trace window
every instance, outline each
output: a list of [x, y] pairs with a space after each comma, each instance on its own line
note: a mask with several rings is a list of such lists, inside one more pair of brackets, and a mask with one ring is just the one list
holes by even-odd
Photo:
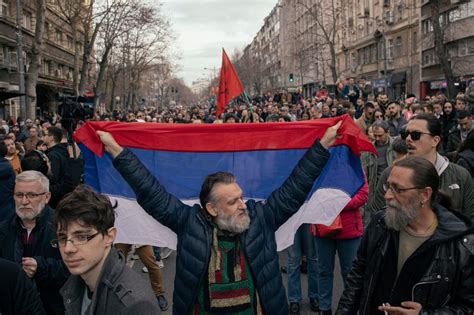
[[474, 37], [471, 37], [466, 39], [458, 41], [458, 56], [465, 56], [474, 54]]
[[3, 0], [2, 0], [0, 4], [0, 15], [1, 17], [5, 17], [9, 15], [8, 12], [8, 3]]
[[357, 67], [357, 54], [358, 53], [354, 52], [352, 53], [351, 54], [351, 68], [354, 69]]
[[389, 60], [393, 58], [393, 54], [394, 46], [393, 39], [388, 39], [387, 44], [387, 56], [386, 56], [388, 60]]
[[402, 40], [401, 36], [398, 36], [395, 41], [394, 53], [394, 57], [399, 57], [403, 55], [403, 47]]
[[423, 21], [422, 22], [422, 30], [423, 34], [427, 34], [433, 31], [433, 27], [431, 19], [427, 19]]
[[0, 46], [0, 65], [4, 65], [5, 63], [5, 57], [4, 46]]
[[31, 30], [32, 28], [32, 14], [30, 12], [23, 10], [23, 24], [22, 26], [26, 29]]
[[55, 35], [55, 39], [56, 43], [62, 45], [62, 32], [58, 29], [56, 29]]

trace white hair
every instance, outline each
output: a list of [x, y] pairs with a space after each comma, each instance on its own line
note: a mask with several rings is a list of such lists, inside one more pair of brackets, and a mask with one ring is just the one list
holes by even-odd
[[41, 172], [32, 170], [28, 170], [23, 172], [18, 175], [17, 176], [15, 181], [16, 183], [21, 182], [30, 182], [39, 181], [43, 188], [46, 192], [49, 192], [49, 187], [50, 183], [48, 178], [44, 175]]

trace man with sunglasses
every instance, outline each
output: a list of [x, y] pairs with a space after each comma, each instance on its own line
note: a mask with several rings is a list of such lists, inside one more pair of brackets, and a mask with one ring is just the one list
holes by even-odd
[[448, 208], [450, 204], [439, 192], [441, 181], [434, 164], [421, 157], [412, 156], [395, 163], [387, 180], [383, 185], [387, 208], [375, 214], [366, 230], [357, 253], [357, 257], [347, 278], [345, 289], [339, 303], [337, 314], [341, 315], [358, 313], [362, 315], [383, 314], [474, 314], [474, 228], [469, 220]]
[[64, 307], [59, 290], [66, 280], [69, 274], [62, 261], [58, 250], [51, 247], [50, 241], [57, 237], [52, 225], [54, 210], [47, 205], [51, 195], [49, 191], [49, 179], [38, 171], [24, 171], [16, 177], [13, 195], [17, 214], [0, 224], [0, 257], [16, 263], [21, 266], [26, 275], [33, 281], [39, 293], [47, 314], [64, 314]]
[[[452, 209], [461, 213], [474, 222], [474, 187], [471, 176], [468, 171], [457, 165], [449, 162], [447, 158], [439, 154], [437, 150], [441, 141], [441, 123], [434, 115], [428, 114], [421, 114], [412, 118], [408, 123], [406, 129], [401, 132], [401, 136], [406, 142], [408, 150], [408, 156], [419, 156], [431, 162], [435, 167], [440, 177], [440, 189], [444, 191], [452, 200]], [[376, 190], [370, 198], [366, 209], [372, 214], [385, 207], [384, 193], [383, 186], [386, 182], [391, 170], [390, 166], [383, 172], [377, 185]]]
[[115, 249], [113, 245], [116, 235], [116, 230], [114, 226], [115, 216], [114, 208], [107, 197], [103, 196], [84, 186], [79, 186], [58, 204], [55, 217], [55, 225], [58, 238], [51, 241], [51, 245], [59, 250], [64, 262], [72, 275], [62, 287], [61, 292], [66, 310], [66, 314], [160, 314], [160, 309], [149, 283], [141, 276], [126, 266], [123, 254]]

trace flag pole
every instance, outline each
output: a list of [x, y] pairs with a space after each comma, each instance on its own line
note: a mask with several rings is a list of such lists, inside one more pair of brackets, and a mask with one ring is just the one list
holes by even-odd
[[254, 122], [254, 115], [253, 117], [254, 110], [252, 105], [246, 92], [244, 90], [243, 94], [247, 103], [249, 107], [250, 113], [250, 121], [253, 122]]

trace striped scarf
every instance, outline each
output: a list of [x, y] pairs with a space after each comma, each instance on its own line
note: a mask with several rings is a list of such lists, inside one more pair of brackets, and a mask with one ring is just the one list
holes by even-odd
[[194, 314], [210, 314], [219, 313], [223, 314], [256, 315], [262, 314], [260, 302], [245, 254], [241, 247], [239, 235], [221, 231], [214, 227], [213, 232], [213, 241], [210, 261], [208, 269], [208, 275], [199, 291], [197, 304], [195, 305]]

